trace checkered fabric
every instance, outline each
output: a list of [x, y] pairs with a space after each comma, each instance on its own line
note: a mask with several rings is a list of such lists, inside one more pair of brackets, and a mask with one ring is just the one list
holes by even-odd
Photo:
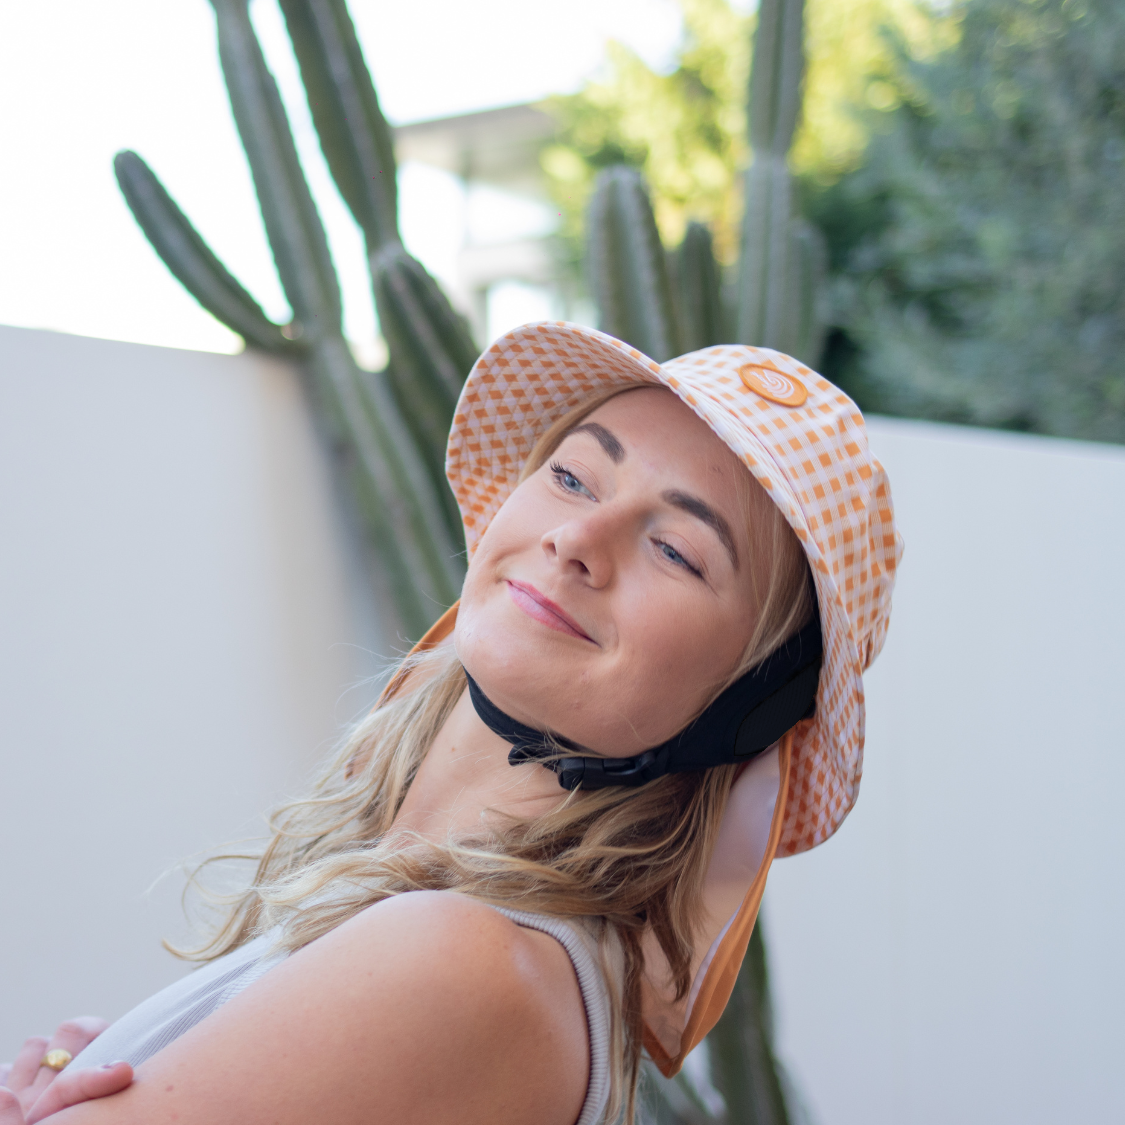
[[805, 549], [818, 592], [825, 648], [815, 716], [796, 727], [790, 784], [777, 855], [800, 853], [830, 837], [855, 803], [861, 778], [864, 725], [863, 672], [882, 648], [902, 541], [895, 528], [890, 490], [882, 467], [869, 450], [863, 418], [854, 403], [835, 386], [793, 358], [770, 349], [724, 344], [688, 354], [660, 365], [624, 343], [595, 330], [559, 321], [524, 325], [499, 338], [475, 364], [458, 403], [447, 451], [447, 473], [461, 510], [470, 555], [497, 510], [517, 484], [519, 472], [538, 438], [553, 422], [603, 390], [626, 383], [647, 383], [670, 387], [740, 457], [787, 518]]

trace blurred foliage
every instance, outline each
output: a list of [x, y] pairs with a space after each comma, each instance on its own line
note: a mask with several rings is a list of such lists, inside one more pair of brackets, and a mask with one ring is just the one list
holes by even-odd
[[888, 111], [866, 114], [872, 138], [864, 165], [827, 188], [806, 190], [805, 210], [828, 235], [834, 281], [832, 322], [824, 370], [866, 408], [905, 415], [1101, 440], [1125, 441], [1125, 144], [1125, 4], [1117, 0], [970, 0], [953, 10], [962, 30], [957, 45], [928, 61], [913, 60], [899, 43], [900, 70]]
[[[745, 108], [754, 17], [740, 15], [724, 0], [679, 0], [683, 11], [684, 35], [671, 73], [657, 73], [621, 43], [609, 43], [606, 76], [575, 95], [549, 99], [544, 105], [560, 122], [559, 139], [543, 153], [542, 162], [563, 218], [563, 242], [571, 265], [581, 261], [583, 214], [599, 169], [624, 162], [644, 171], [662, 239], [671, 246], [680, 242], [691, 219], [710, 225], [719, 262], [730, 265], [737, 253], [742, 204], [739, 172], [749, 161]], [[915, 56], [925, 57], [950, 39], [951, 21], [937, 18], [922, 0], [810, 0], [805, 16], [807, 69], [802, 119], [790, 158], [794, 171], [823, 181], [835, 178], [858, 163], [866, 142], [866, 126], [849, 108], [867, 97], [883, 107], [899, 97], [901, 59], [880, 29], [890, 25]]]

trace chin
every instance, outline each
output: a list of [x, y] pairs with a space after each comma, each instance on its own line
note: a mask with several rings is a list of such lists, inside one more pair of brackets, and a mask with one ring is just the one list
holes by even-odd
[[510, 602], [502, 584], [490, 604], [482, 605], [474, 601], [460, 609], [454, 636], [455, 651], [465, 668], [490, 699], [514, 718], [536, 727], [550, 726], [557, 716], [558, 684], [572, 677], [581, 677], [583, 670], [574, 666], [575, 653], [564, 651], [567, 647], [556, 642], [551, 632], [528, 618]]
[[[560, 636], [561, 644], [553, 641], [550, 632], [533, 622], [525, 623], [502, 614], [479, 618], [470, 613], [463, 629], [460, 617], [454, 639], [456, 652], [469, 673], [493, 702], [513, 718], [535, 728], [551, 730], [595, 752], [611, 756], [630, 756], [648, 747], [637, 740], [635, 724], [604, 693], [590, 686], [590, 665], [572, 650], [566, 636]], [[568, 692], [561, 687], [566, 684], [579, 685]]]

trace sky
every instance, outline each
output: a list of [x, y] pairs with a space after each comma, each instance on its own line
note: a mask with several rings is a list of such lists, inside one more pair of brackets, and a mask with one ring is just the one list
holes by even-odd
[[[212, 9], [207, 0], [39, 0], [4, 5], [0, 17], [0, 146], [5, 171], [0, 178], [0, 323], [145, 343], [222, 352], [238, 351], [242, 342], [199, 307], [163, 267], [132, 219], [113, 178], [112, 157], [119, 149], [133, 148], [146, 159], [221, 259], [275, 318], [287, 318], [216, 57]], [[577, 89], [602, 63], [606, 39], [622, 40], [656, 68], [668, 67], [681, 31], [676, 0], [353, 0], [350, 8], [386, 114], [394, 124], [526, 101]], [[323, 216], [343, 286], [347, 334], [364, 348], [375, 334], [360, 234], [336, 193], [317, 147], [276, 0], [252, 0], [251, 13], [290, 114], [302, 158]], [[458, 236], [455, 187], [437, 171], [410, 165], [400, 171], [403, 230], [408, 247], [438, 274], [448, 276]]]

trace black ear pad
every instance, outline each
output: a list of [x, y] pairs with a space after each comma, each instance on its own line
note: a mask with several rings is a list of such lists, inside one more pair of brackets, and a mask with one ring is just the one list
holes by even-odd
[[810, 623], [771, 655], [732, 684], [693, 722], [667, 742], [629, 758], [578, 756], [557, 758], [560, 749], [579, 752], [582, 748], [567, 739], [539, 731], [514, 720], [494, 705], [466, 672], [470, 695], [478, 716], [496, 733], [513, 745], [508, 758], [513, 766], [537, 758], [557, 773], [561, 786], [567, 790], [640, 785], [669, 773], [682, 772], [747, 761], [768, 748], [802, 719], [813, 716], [823, 649], [818, 611]]

